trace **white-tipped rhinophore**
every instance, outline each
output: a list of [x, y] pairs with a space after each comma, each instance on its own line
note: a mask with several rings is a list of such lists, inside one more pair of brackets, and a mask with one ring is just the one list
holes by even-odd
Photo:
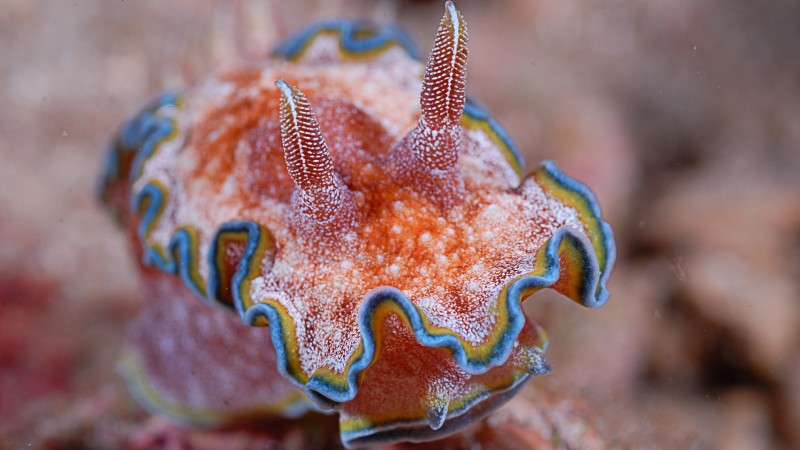
[[318, 222], [326, 222], [334, 216], [343, 203], [343, 189], [334, 170], [332, 159], [316, 118], [305, 95], [296, 87], [279, 78], [276, 83], [281, 92], [280, 115], [282, 141], [287, 169], [297, 188], [294, 207], [305, 217], [310, 218]]
[[448, 1], [436, 35], [434, 46], [429, 57], [423, 81], [421, 96], [421, 107], [422, 117], [413, 132], [411, 143], [414, 156], [426, 169], [434, 171], [446, 171], [454, 167], [458, 160], [458, 148], [461, 130], [459, 123], [465, 105], [466, 65], [468, 53], [467, 44], [468, 38], [466, 24], [461, 14], [455, 7], [452, 2]]

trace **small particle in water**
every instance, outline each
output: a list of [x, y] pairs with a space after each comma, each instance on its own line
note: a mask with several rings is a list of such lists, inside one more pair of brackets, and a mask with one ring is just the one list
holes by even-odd
[[679, 281], [686, 282], [689, 278], [688, 274], [683, 266], [683, 261], [684, 261], [682, 257], [678, 257], [673, 259], [673, 260], [670, 264], [670, 269]]

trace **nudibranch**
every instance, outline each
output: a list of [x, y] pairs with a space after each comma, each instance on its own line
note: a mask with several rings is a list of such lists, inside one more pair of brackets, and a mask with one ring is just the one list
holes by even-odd
[[481, 106], [465, 96], [468, 30], [460, 12], [448, 1], [426, 66], [417, 61], [408, 37], [397, 29], [343, 21], [321, 23], [280, 45], [264, 63], [214, 77], [180, 94], [165, 94], [125, 125], [113, 143], [101, 183], [101, 197], [132, 236], [142, 267], [147, 307], [132, 328], [122, 370], [135, 394], [151, 409], [192, 425], [223, 425], [254, 417], [295, 416], [311, 408], [338, 411], [343, 444], [353, 446], [379, 442], [429, 440], [452, 433], [502, 404], [533, 375], [548, 373], [545, 332], [522, 313], [521, 301], [540, 289], [550, 288], [587, 307], [600, 307], [609, 297], [605, 285], [614, 260], [614, 240], [591, 191], [547, 162], [523, 178], [522, 159], [509, 137]]

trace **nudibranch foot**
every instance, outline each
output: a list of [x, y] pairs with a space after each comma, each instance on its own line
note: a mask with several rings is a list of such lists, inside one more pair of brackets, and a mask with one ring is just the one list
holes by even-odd
[[[404, 38], [393, 29], [366, 28], [363, 24], [328, 22], [284, 43], [263, 66], [220, 75], [178, 96], [165, 96], [124, 127], [113, 147], [102, 183], [102, 197], [134, 236], [151, 303], [133, 329], [126, 373], [132, 387], [151, 408], [192, 423], [223, 424], [254, 409], [280, 415], [294, 414], [298, 392], [319, 408], [338, 410], [342, 438], [346, 446], [402, 440], [428, 440], [455, 432], [505, 401], [532, 376], [548, 373], [545, 332], [524, 316], [520, 303], [540, 289], [551, 288], [585, 307], [600, 307], [609, 297], [605, 286], [614, 261], [613, 237], [590, 190], [547, 162], [523, 179], [521, 158], [508, 136], [477, 103], [465, 97], [467, 38], [465, 21], [449, 1], [427, 67], [416, 61]], [[190, 352], [169, 346], [195, 335], [201, 344]], [[225, 311], [205, 309], [200, 301], [186, 307], [192, 295]], [[245, 324], [263, 328], [244, 329], [224, 314], [236, 314]], [[224, 375], [225, 382], [222, 397], [214, 393]], [[274, 381], [277, 372], [287, 381]]]
[[136, 397], [151, 411], [165, 415], [179, 422], [199, 426], [216, 426], [287, 417], [297, 417], [308, 411], [311, 406], [304, 394], [281, 376], [276, 369], [276, 357], [269, 344], [262, 343], [260, 330], [248, 327], [228, 313], [211, 309], [196, 300], [177, 278], [158, 273], [149, 273], [143, 294], [148, 301], [142, 312], [131, 327], [120, 366], [122, 374]]
[[[411, 440], [427, 440], [454, 432], [502, 404], [542, 366], [547, 364], [542, 355], [547, 340], [541, 330], [531, 322], [524, 326], [505, 363], [477, 375], [468, 373], [452, 356], [447, 347], [432, 346], [434, 337], [421, 338], [423, 330], [413, 330], [411, 324], [389, 303], [383, 302], [373, 314], [377, 360], [370, 366], [354, 399], [340, 406], [340, 425], [343, 441], [348, 446], [382, 442], [391, 436], [408, 435]], [[388, 385], [393, 387], [389, 390], [380, 388]]]

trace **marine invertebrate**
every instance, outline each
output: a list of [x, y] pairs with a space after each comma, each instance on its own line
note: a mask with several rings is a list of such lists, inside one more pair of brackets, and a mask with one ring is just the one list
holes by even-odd
[[[124, 367], [131, 384], [148, 406], [186, 421], [215, 424], [263, 414], [298, 414], [307, 406], [289, 383], [303, 390], [317, 408], [338, 410], [343, 441], [348, 445], [397, 440], [426, 440], [455, 431], [505, 401], [533, 374], [547, 373], [545, 333], [522, 314], [521, 301], [541, 288], [553, 288], [586, 307], [602, 306], [609, 294], [604, 287], [615, 255], [611, 235], [589, 190], [547, 163], [523, 179], [521, 158], [505, 132], [477, 104], [466, 98], [467, 29], [461, 13], [448, 1], [427, 66], [417, 63], [402, 32], [345, 22], [329, 22], [282, 44], [263, 66], [243, 69], [214, 78], [180, 95], [165, 95], [124, 127], [110, 152], [100, 194], [134, 236], [144, 269], [151, 314], [136, 324]], [[268, 331], [234, 326], [229, 318], [204, 318], [224, 313], [188, 301], [189, 294]], [[276, 369], [288, 382], [276, 381]]]

